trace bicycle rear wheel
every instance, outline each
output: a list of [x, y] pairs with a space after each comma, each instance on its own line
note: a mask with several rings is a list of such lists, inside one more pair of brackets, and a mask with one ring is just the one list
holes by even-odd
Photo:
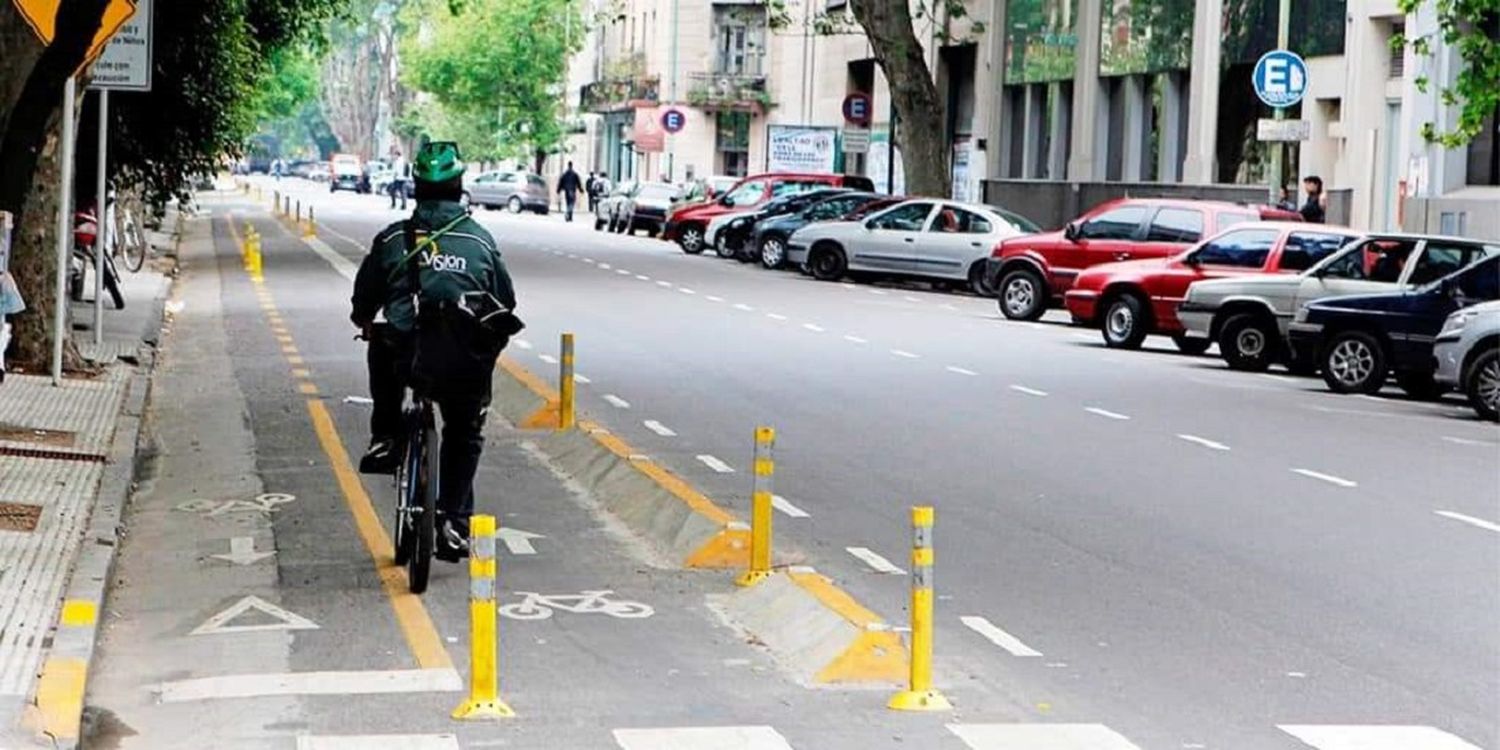
[[415, 594], [424, 593], [427, 587], [435, 544], [437, 498], [439, 487], [438, 464], [438, 438], [429, 413], [425, 415], [423, 428], [421, 432], [421, 448], [418, 461], [421, 508], [416, 517], [414, 532], [414, 551], [408, 563], [409, 590]]
[[125, 266], [132, 273], [139, 272], [144, 264], [147, 252], [147, 243], [133, 212], [127, 209], [117, 214], [117, 228], [116, 237]]
[[411, 558], [415, 549], [416, 534], [414, 530], [413, 509], [420, 505], [419, 479], [420, 475], [418, 464], [420, 459], [421, 433], [415, 430], [409, 430], [397, 470], [395, 481], [397, 492], [395, 520], [393, 535], [395, 564], [405, 566]]

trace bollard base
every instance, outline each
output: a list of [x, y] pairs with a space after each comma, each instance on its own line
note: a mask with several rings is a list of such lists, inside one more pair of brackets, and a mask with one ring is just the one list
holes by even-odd
[[451, 717], [456, 720], [493, 720], [516, 717], [515, 712], [506, 704], [498, 699], [486, 700], [471, 699], [467, 700], [452, 712]]
[[952, 710], [953, 706], [940, 691], [933, 689], [924, 691], [903, 691], [892, 697], [888, 704], [888, 708], [895, 710], [908, 711], [935, 712]]
[[750, 570], [743, 573], [735, 579], [735, 584], [740, 587], [752, 587], [771, 577], [773, 573], [769, 570], [761, 571]]

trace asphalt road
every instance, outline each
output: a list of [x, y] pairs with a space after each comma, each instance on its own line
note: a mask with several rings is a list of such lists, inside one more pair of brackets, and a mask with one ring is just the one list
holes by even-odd
[[[1463, 402], [1416, 403], [1392, 391], [1378, 398], [1334, 396], [1317, 380], [1228, 372], [1217, 358], [1178, 356], [1167, 339], [1152, 338], [1141, 353], [1106, 351], [1096, 333], [1067, 327], [1058, 312], [1036, 325], [1001, 320], [992, 301], [913, 285], [832, 284], [680, 252], [666, 242], [593, 233], [591, 221], [480, 212], [505, 252], [528, 328], [508, 353], [534, 372], [551, 374], [559, 332], [577, 334], [581, 408], [742, 514], [748, 505], [751, 431], [759, 423], [777, 427], [778, 553], [819, 567], [888, 619], [902, 620], [907, 587], [906, 566], [909, 505], [937, 506], [938, 682], [963, 689], [968, 719], [1027, 705], [1035, 720], [1105, 724], [1142, 748], [1462, 748], [1441, 731], [1479, 747], [1500, 748], [1500, 429], [1475, 420]], [[322, 236], [354, 263], [378, 228], [398, 217], [381, 198], [313, 191], [298, 194], [317, 204]], [[330, 329], [341, 325], [342, 280], [322, 275], [328, 296], [300, 295], [287, 317], [324, 316]], [[1437, 732], [1397, 736], [1384, 725], [1431, 727]]]

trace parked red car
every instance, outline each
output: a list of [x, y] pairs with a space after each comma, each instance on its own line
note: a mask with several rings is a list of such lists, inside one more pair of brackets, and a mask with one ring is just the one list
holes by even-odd
[[1236, 224], [1260, 220], [1301, 221], [1298, 213], [1267, 206], [1243, 205], [1225, 202], [1177, 199], [1121, 199], [1105, 202], [1057, 231], [1008, 239], [996, 246], [987, 265], [987, 281], [998, 293], [1000, 311], [1009, 319], [1034, 320], [1041, 317], [1049, 307], [1059, 305], [1076, 276], [1085, 269], [1104, 263], [1175, 255], [1200, 240]]
[[729, 212], [742, 212], [762, 204], [772, 198], [817, 187], [831, 186], [863, 191], [873, 191], [874, 187], [870, 178], [853, 175], [825, 174], [770, 173], [747, 177], [713, 201], [682, 206], [672, 211], [668, 217], [662, 236], [663, 240], [676, 241], [688, 254], [699, 254], [705, 249], [704, 230], [713, 218]]
[[1075, 323], [1100, 329], [1108, 347], [1137, 349], [1148, 334], [1171, 335], [1180, 350], [1191, 354], [1203, 353], [1211, 343], [1207, 338], [1188, 338], [1176, 312], [1192, 283], [1199, 280], [1259, 274], [1300, 272], [1307, 269], [1359, 236], [1354, 230], [1289, 222], [1259, 222], [1234, 226], [1174, 257], [1103, 264], [1079, 274], [1065, 295], [1065, 304]]

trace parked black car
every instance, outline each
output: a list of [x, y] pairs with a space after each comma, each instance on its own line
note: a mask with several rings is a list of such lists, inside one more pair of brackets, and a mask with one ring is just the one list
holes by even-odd
[[1341, 297], [1307, 303], [1298, 313], [1288, 332], [1294, 355], [1318, 363], [1327, 386], [1335, 392], [1375, 394], [1383, 387], [1389, 373], [1394, 371], [1399, 387], [1418, 399], [1434, 397], [1442, 391], [1434, 379], [1436, 364], [1433, 351], [1434, 340], [1448, 315], [1457, 309], [1500, 298], [1500, 256], [1490, 256], [1416, 290], [1380, 294]]
[[824, 187], [782, 196], [772, 199], [757, 209], [734, 217], [720, 230], [714, 239], [716, 251], [720, 257], [727, 258], [733, 257], [743, 262], [752, 262], [755, 258], [749, 242], [756, 224], [769, 218], [799, 212], [806, 207], [821, 200], [849, 192], [845, 187]]
[[797, 230], [817, 221], [854, 220], [864, 214], [899, 202], [902, 198], [866, 192], [853, 192], [827, 197], [798, 211], [765, 219], [754, 224], [752, 237], [745, 244], [744, 251], [751, 253], [766, 269], [777, 269], [785, 266], [787, 239]]

